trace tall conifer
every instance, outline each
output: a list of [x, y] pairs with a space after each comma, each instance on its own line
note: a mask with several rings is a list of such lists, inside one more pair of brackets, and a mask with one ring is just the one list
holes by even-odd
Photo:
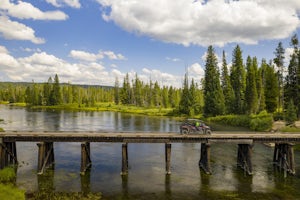
[[214, 52], [213, 46], [209, 46], [207, 52], [205, 68], [204, 95], [204, 115], [207, 116], [213, 116], [220, 115], [224, 114], [225, 110], [225, 105], [224, 96], [221, 88], [220, 79], [220, 75], [218, 69], [217, 57], [216, 56]]

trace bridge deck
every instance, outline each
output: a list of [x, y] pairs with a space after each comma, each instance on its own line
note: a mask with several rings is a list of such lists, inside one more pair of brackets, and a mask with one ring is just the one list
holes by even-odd
[[192, 143], [221, 142], [244, 143], [260, 142], [293, 143], [300, 143], [300, 133], [272, 133], [250, 132], [234, 132], [216, 131], [209, 135], [202, 135], [198, 134], [184, 135], [177, 133], [155, 132], [73, 132], [66, 131], [60, 132], [46, 132], [34, 131], [30, 132], [22, 131], [9, 131], [5, 132], [0, 132], [0, 138], [3, 142], [22, 141], [34, 142], [38, 141], [57, 142], [107, 142], [130, 143]]

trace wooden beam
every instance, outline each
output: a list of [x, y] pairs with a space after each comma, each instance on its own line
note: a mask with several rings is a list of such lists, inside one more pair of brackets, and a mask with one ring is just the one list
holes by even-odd
[[253, 145], [249, 144], [238, 144], [237, 161], [237, 166], [244, 170], [248, 175], [252, 175], [252, 149]]
[[127, 175], [128, 173], [128, 145], [127, 143], [123, 143], [122, 146], [122, 168], [121, 175]]
[[81, 167], [80, 174], [83, 175], [85, 174], [88, 169], [90, 169], [92, 163], [90, 153], [90, 143], [88, 142], [85, 142], [81, 143]]
[[53, 142], [41, 142], [37, 144], [38, 148], [38, 173], [39, 175], [43, 174], [43, 173], [45, 169], [50, 167], [53, 166], [54, 162], [54, 155]]
[[165, 146], [165, 154], [166, 170], [166, 174], [169, 175], [171, 174], [171, 143], [166, 143]]
[[206, 174], [211, 174], [210, 159], [210, 145], [211, 147], [210, 143], [201, 143], [201, 151], [199, 165], [200, 168], [203, 169]]

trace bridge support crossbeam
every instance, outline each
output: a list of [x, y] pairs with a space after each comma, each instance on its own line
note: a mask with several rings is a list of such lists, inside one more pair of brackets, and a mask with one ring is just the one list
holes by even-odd
[[88, 142], [85, 142], [81, 143], [81, 165], [80, 174], [83, 175], [85, 174], [87, 170], [91, 168], [92, 163], [90, 153], [90, 143]]
[[248, 175], [252, 175], [252, 149], [253, 145], [251, 144], [238, 144], [237, 162], [237, 166], [243, 169]]
[[295, 174], [295, 165], [294, 154], [293, 145], [289, 143], [282, 143], [280, 144], [276, 143], [275, 146], [273, 160], [274, 165], [278, 166], [279, 168], [284, 170], [293, 175]]
[[200, 168], [203, 169], [206, 174], [211, 174], [210, 159], [210, 145], [211, 147], [210, 143], [201, 143], [201, 151], [199, 165]]
[[54, 155], [54, 153], [53, 142], [41, 142], [37, 144], [38, 148], [38, 174], [43, 174], [44, 170], [47, 168], [49, 168], [54, 165], [55, 160]]
[[14, 165], [18, 163], [17, 159], [16, 146], [16, 142], [4, 142], [0, 141], [0, 169], [2, 169], [10, 165]]

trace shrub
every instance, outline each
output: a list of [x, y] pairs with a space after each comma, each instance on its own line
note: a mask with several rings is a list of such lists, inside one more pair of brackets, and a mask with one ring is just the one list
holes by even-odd
[[267, 113], [266, 111], [263, 111], [257, 115], [228, 115], [212, 117], [207, 119], [209, 124], [211, 122], [226, 125], [232, 126], [249, 128], [254, 131], [265, 131], [271, 129], [273, 120], [272, 115]]
[[234, 126], [245, 127], [249, 127], [250, 120], [249, 116], [245, 115], [226, 115], [222, 116], [219, 116], [208, 118], [208, 122], [221, 123], [219, 124]]
[[251, 115], [250, 125], [250, 129], [256, 131], [265, 131], [270, 130], [272, 126], [273, 120], [272, 116], [265, 111], [263, 111], [257, 115]]

